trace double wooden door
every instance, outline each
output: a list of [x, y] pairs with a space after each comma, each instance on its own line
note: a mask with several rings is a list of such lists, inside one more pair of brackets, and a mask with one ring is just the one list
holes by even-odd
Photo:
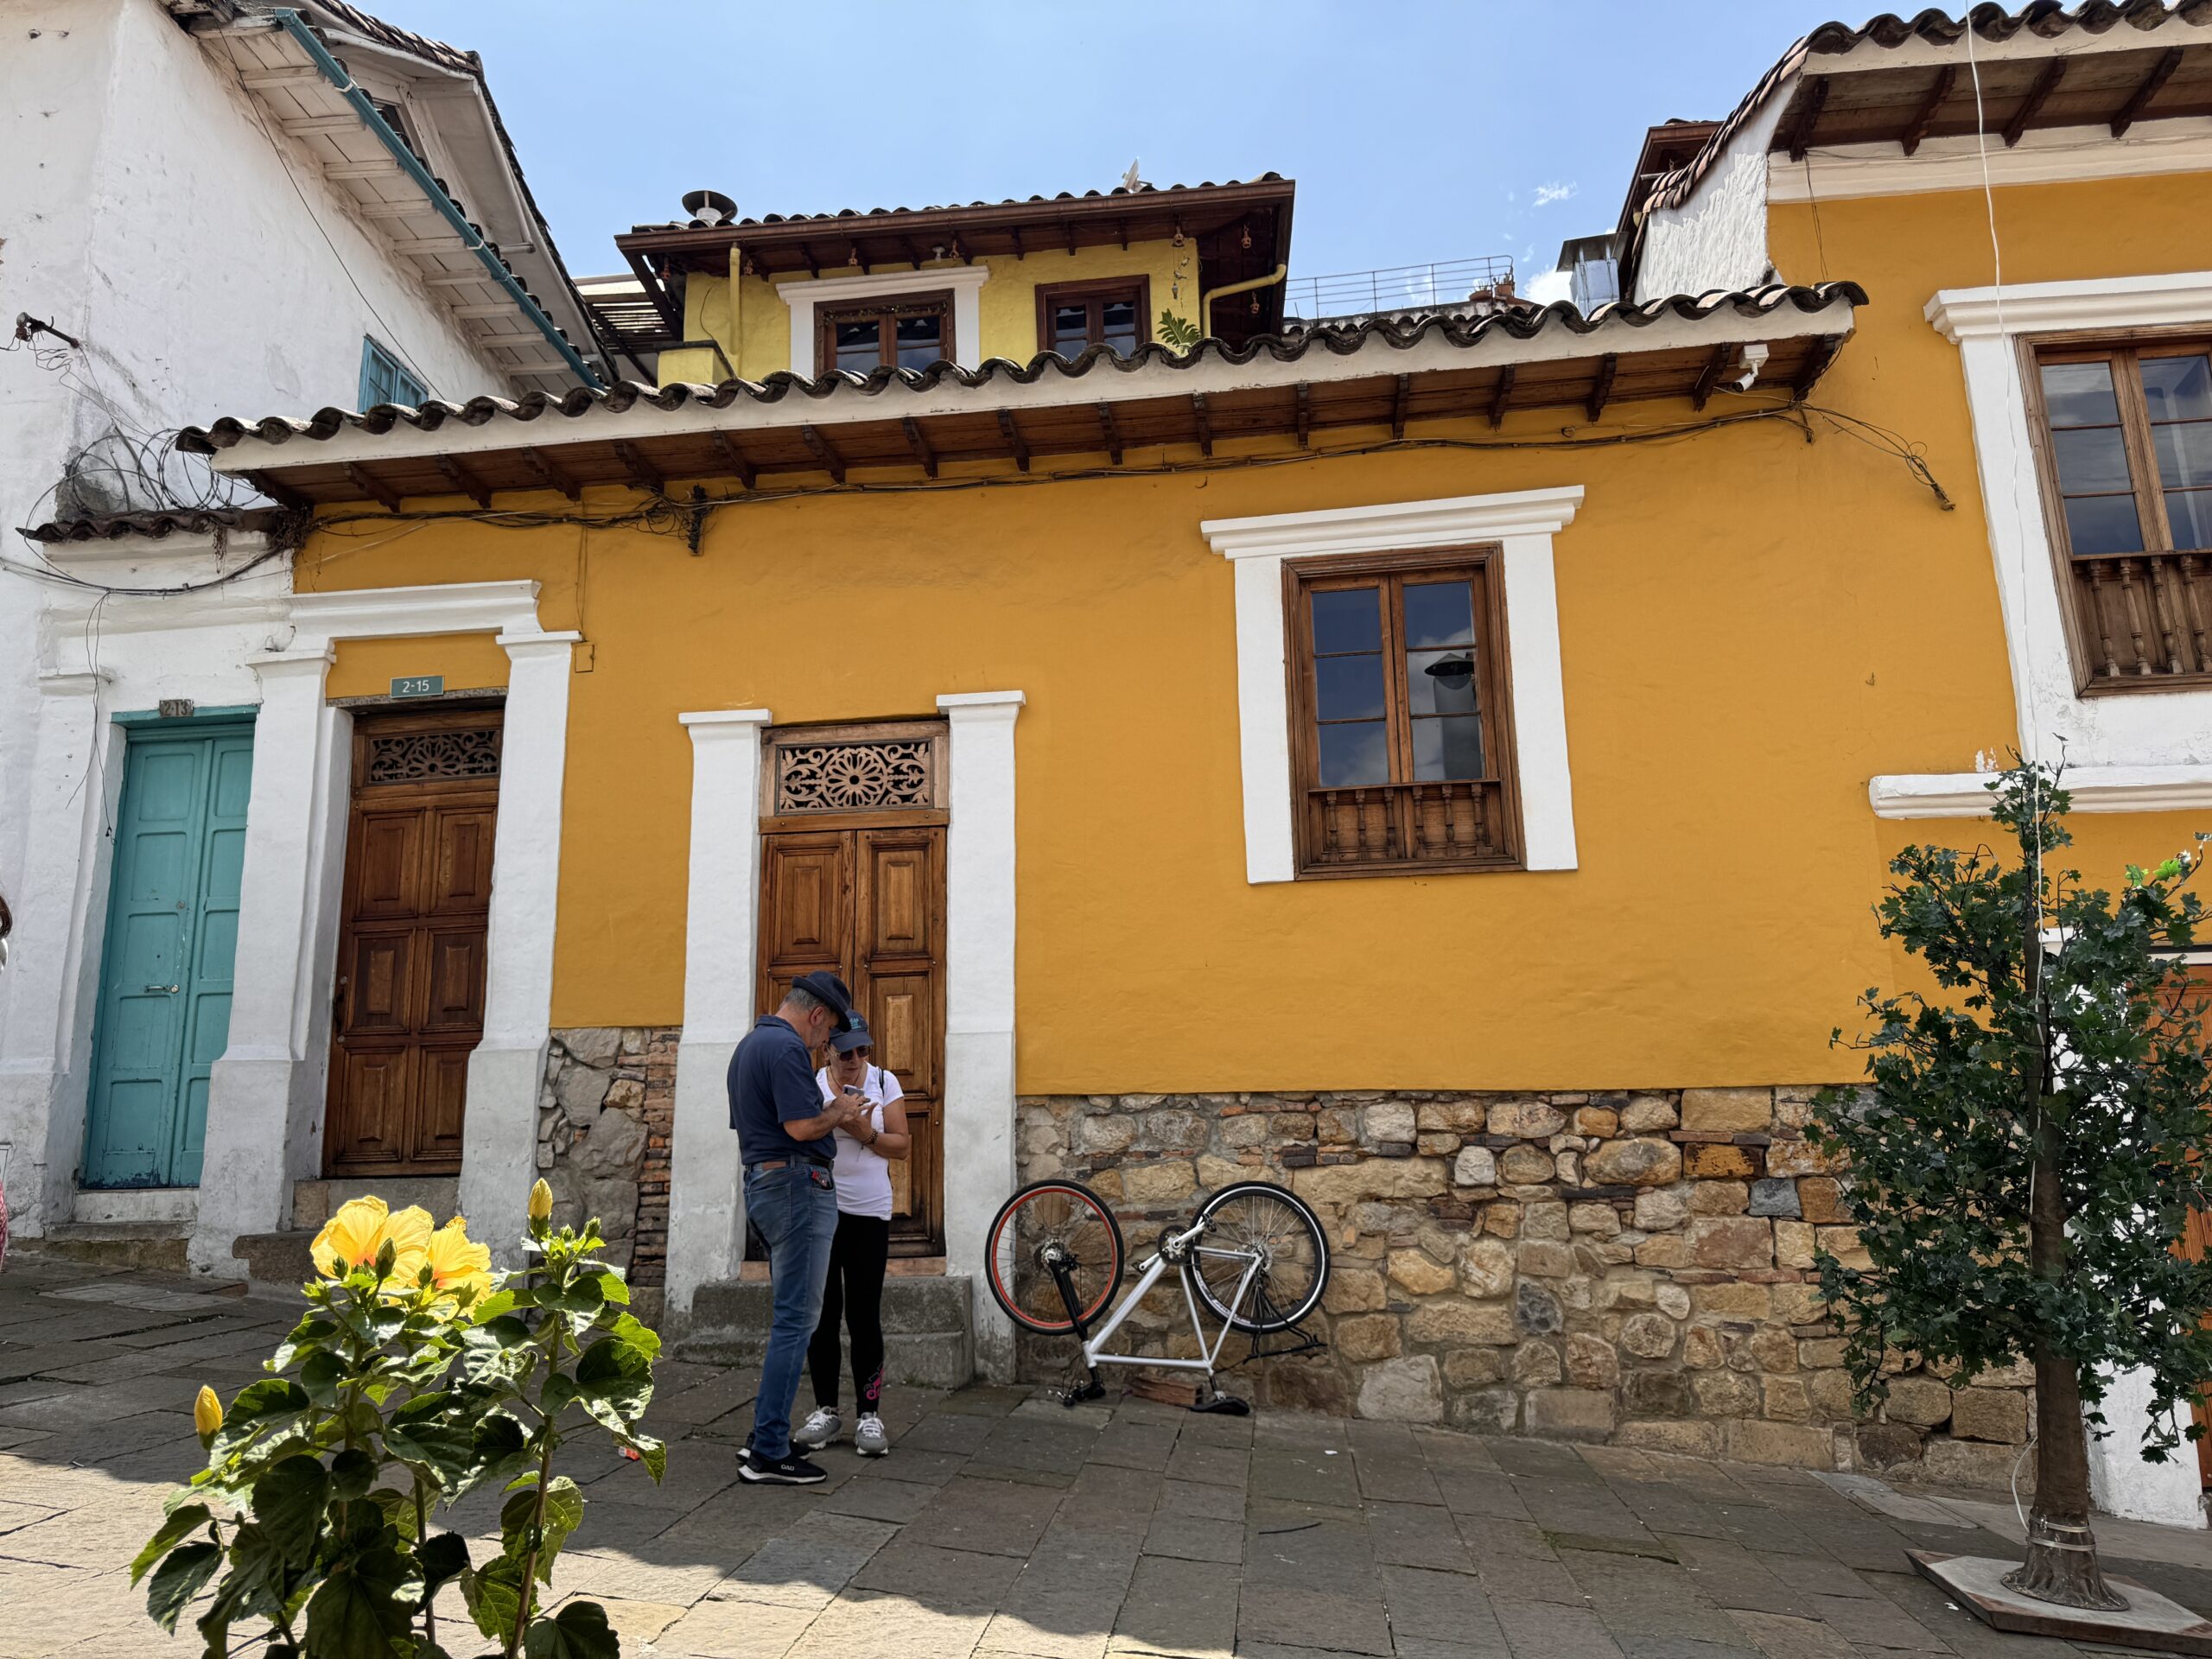
[[874, 1062], [895, 1075], [901, 1087], [912, 1145], [909, 1158], [891, 1164], [893, 1198], [892, 1254], [910, 1256], [943, 1254], [942, 1116], [944, 1018], [944, 827], [925, 823], [835, 829], [772, 828], [764, 836], [758, 1012], [772, 1013], [794, 978], [824, 969], [844, 979], [874, 1037]]
[[467, 1060], [482, 1033], [500, 732], [498, 710], [357, 718], [343, 894], [342, 927], [334, 992], [333, 1045], [323, 1154], [329, 1176], [456, 1173], [461, 1165]]

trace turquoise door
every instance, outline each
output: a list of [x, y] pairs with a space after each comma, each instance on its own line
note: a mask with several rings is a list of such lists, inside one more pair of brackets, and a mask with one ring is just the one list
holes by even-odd
[[96, 1188], [196, 1185], [200, 1179], [211, 1065], [226, 1046], [251, 761], [251, 728], [132, 733], [114, 839], [113, 874], [96, 1024], [83, 1185]]

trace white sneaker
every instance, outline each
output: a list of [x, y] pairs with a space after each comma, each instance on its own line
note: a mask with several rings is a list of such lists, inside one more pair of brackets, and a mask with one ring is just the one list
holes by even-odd
[[833, 1443], [840, 1437], [843, 1427], [841, 1414], [834, 1408], [817, 1408], [791, 1437], [794, 1444], [810, 1450], [817, 1450]]
[[856, 1452], [862, 1457], [879, 1457], [887, 1454], [892, 1447], [887, 1431], [879, 1414], [872, 1411], [861, 1414], [855, 1428], [855, 1445]]

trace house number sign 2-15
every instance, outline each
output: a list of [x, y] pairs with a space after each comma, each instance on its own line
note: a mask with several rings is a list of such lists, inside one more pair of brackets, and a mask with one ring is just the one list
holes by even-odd
[[444, 690], [443, 676], [395, 677], [391, 682], [390, 696], [395, 699], [429, 697], [442, 695]]

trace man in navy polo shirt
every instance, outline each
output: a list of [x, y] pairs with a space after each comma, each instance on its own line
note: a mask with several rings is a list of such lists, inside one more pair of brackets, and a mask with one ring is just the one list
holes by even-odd
[[773, 1014], [762, 1017], [734, 1053], [728, 1077], [732, 1125], [740, 1136], [746, 1212], [769, 1249], [774, 1307], [751, 1438], [740, 1467], [741, 1479], [756, 1483], [809, 1485], [826, 1479], [826, 1471], [794, 1452], [790, 1441], [791, 1412], [822, 1305], [837, 1217], [833, 1180], [834, 1130], [865, 1109], [855, 1090], [823, 1106], [812, 1052], [851, 1024], [851, 993], [836, 975], [817, 970], [798, 978]]

